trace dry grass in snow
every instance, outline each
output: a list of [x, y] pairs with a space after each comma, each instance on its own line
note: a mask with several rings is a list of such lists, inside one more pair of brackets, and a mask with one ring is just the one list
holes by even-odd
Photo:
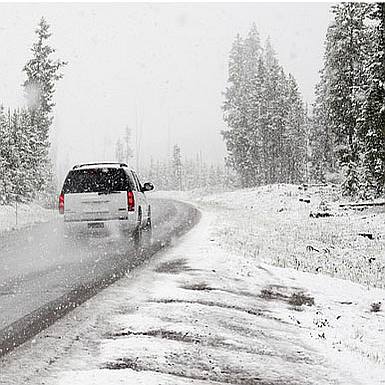
[[[257, 188], [210, 195], [195, 200], [202, 208], [215, 210], [219, 217], [218, 233], [222, 246], [230, 250], [240, 252], [248, 256], [254, 256], [269, 264], [310, 272], [327, 274], [331, 276], [346, 279], [370, 286], [385, 287], [385, 237], [385, 207], [368, 208], [361, 211], [339, 207], [340, 199], [338, 191], [331, 187], [323, 187], [311, 188], [306, 192], [293, 185], [273, 185]], [[314, 217], [325, 213], [332, 216], [324, 217]]]

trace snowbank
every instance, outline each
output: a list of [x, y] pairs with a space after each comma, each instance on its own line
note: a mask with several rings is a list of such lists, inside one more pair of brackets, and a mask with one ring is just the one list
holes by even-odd
[[45, 222], [51, 220], [57, 216], [56, 210], [52, 210], [46, 209], [34, 203], [30, 204], [18, 204], [17, 209], [17, 220], [16, 217], [16, 213], [15, 206], [6, 206], [0, 205], [0, 233], [6, 231], [35, 224], [36, 223]]

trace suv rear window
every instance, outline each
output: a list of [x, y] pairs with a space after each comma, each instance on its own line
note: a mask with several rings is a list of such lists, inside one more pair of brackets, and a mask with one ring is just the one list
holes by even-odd
[[131, 188], [128, 176], [122, 168], [98, 168], [96, 169], [87, 169], [71, 170], [67, 176], [62, 189], [63, 194], [70, 193], [106, 192], [119, 191], [126, 191]]

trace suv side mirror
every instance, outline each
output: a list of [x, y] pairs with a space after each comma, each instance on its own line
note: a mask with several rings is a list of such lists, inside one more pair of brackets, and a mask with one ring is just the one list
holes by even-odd
[[142, 192], [151, 191], [154, 189], [154, 185], [152, 183], [148, 182], [147, 182], [145, 183], [144, 184], [142, 190]]

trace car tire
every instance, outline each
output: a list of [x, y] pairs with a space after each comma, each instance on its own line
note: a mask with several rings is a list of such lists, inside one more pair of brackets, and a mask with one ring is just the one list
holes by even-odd
[[132, 236], [134, 244], [135, 250], [138, 252], [140, 252], [142, 248], [143, 229], [142, 224], [142, 216], [141, 211], [139, 211], [137, 225], [134, 231]]
[[152, 220], [151, 213], [151, 209], [149, 206], [148, 210], [148, 214], [147, 219], [144, 229], [144, 230], [149, 231], [151, 232], [152, 230]]
[[152, 243], [152, 223], [151, 210], [149, 207], [148, 214], [148, 215], [146, 223], [143, 229], [142, 236], [142, 247], [145, 249], [147, 249], [151, 247]]

